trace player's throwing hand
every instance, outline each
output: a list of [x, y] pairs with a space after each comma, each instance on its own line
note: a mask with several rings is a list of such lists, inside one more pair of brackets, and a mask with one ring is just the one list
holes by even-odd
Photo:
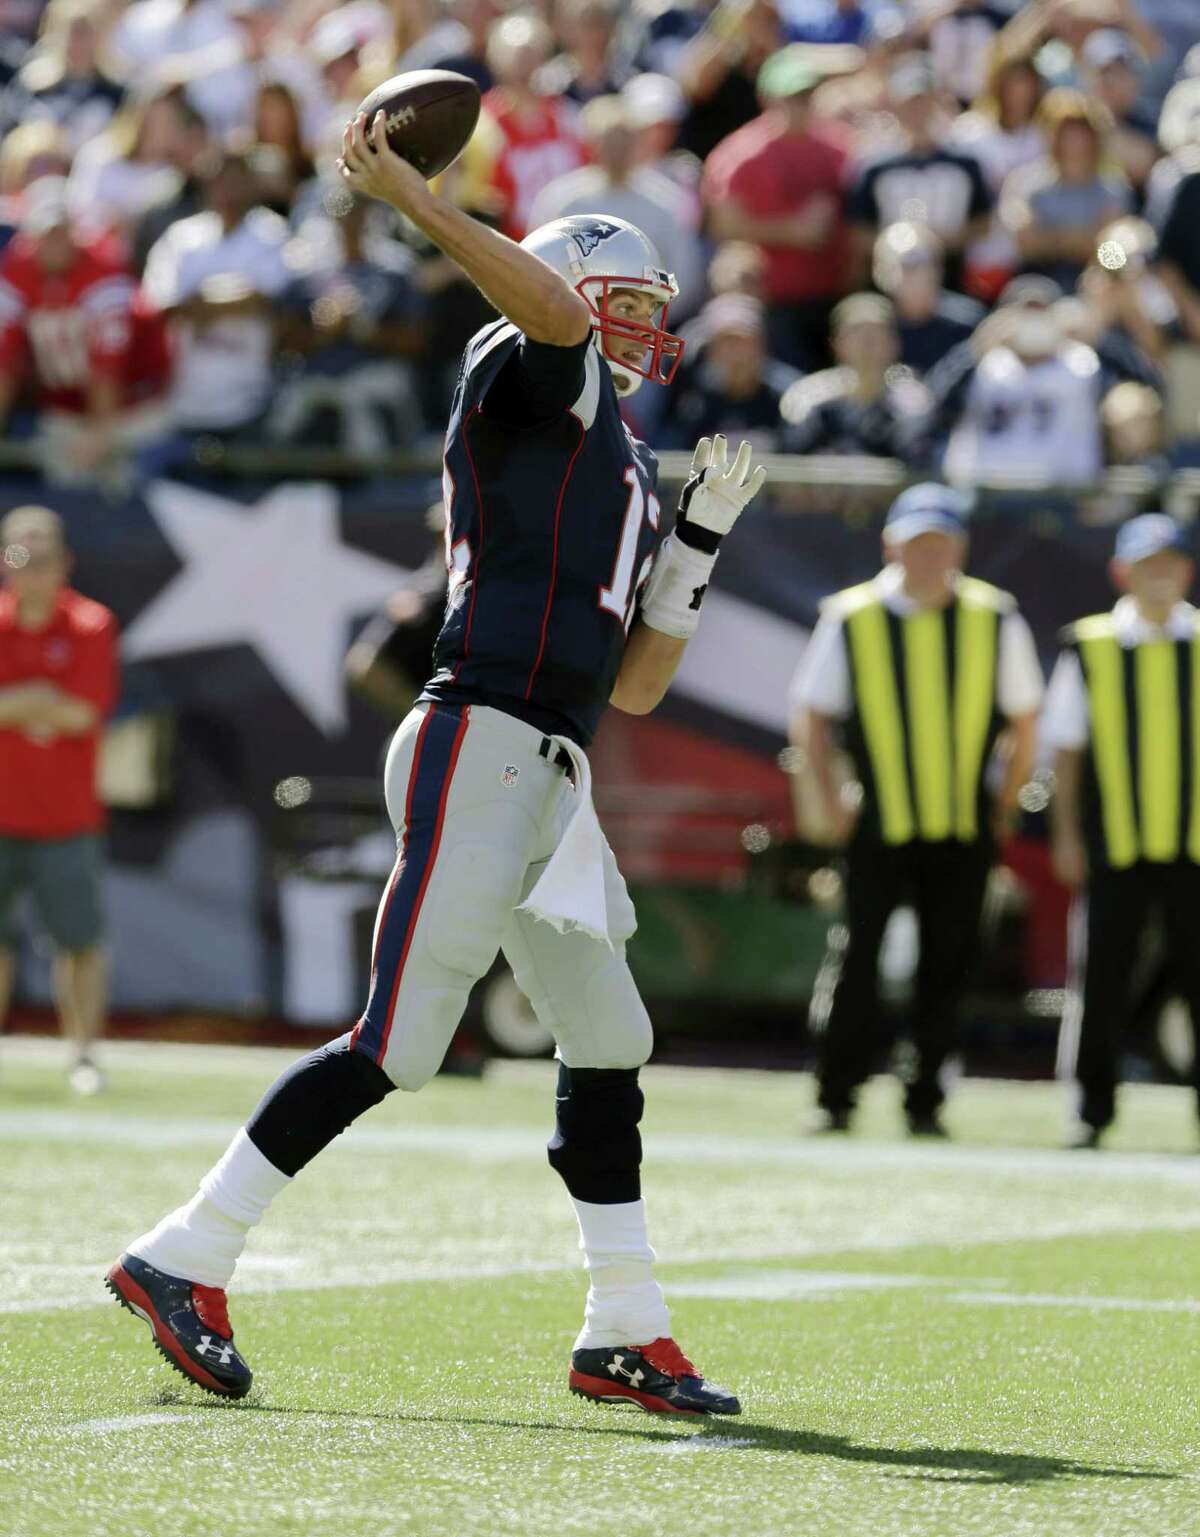
[[385, 114], [381, 109], [369, 126], [363, 112], [347, 123], [343, 133], [342, 154], [337, 163], [338, 170], [353, 191], [385, 201], [403, 213], [413, 216], [434, 197], [420, 172], [391, 148], [386, 137]]
[[681, 495], [678, 522], [699, 536], [684, 541], [715, 554], [720, 541], [731, 529], [741, 513], [761, 488], [766, 478], [766, 471], [761, 465], [750, 471], [752, 450], [749, 442], [743, 440], [731, 465], [727, 461], [727, 445], [725, 436], [718, 434], [712, 439], [701, 437], [695, 448], [688, 478]]

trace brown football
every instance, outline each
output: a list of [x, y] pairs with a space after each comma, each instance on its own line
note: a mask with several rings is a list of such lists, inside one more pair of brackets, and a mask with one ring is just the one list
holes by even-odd
[[368, 128], [380, 110], [385, 112], [388, 145], [429, 179], [443, 171], [458, 157], [474, 131], [482, 102], [477, 84], [464, 75], [445, 70], [431, 69], [403, 73], [382, 83], [363, 100], [359, 110], [366, 115]]

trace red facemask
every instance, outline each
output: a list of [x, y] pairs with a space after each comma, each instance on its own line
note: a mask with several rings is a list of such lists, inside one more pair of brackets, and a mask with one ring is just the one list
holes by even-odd
[[[604, 356], [621, 368], [658, 384], [669, 384], [674, 377], [685, 350], [684, 340], [666, 329], [668, 303], [663, 302], [656, 313], [657, 323], [636, 321], [607, 313], [610, 293], [620, 290], [647, 290], [654, 292], [657, 286], [642, 279], [598, 275], [585, 277], [576, 286], [576, 290], [588, 305]], [[639, 342], [650, 355], [640, 364], [632, 363], [614, 352], [612, 342]]]

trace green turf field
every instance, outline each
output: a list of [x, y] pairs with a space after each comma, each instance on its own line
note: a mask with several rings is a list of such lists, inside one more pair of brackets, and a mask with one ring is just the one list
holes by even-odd
[[893, 1086], [872, 1084], [861, 1134], [838, 1142], [798, 1135], [811, 1086], [784, 1075], [648, 1069], [646, 1191], [678, 1338], [708, 1374], [742, 1394], [743, 1416], [706, 1425], [591, 1407], [567, 1395], [564, 1374], [584, 1295], [569, 1204], [541, 1153], [551, 1116], [552, 1066], [499, 1066], [484, 1084], [441, 1079], [416, 1099], [396, 1094], [294, 1183], [258, 1232], [230, 1297], [235, 1330], [257, 1378], [245, 1402], [215, 1401], [170, 1371], [150, 1346], [148, 1330], [106, 1297], [100, 1278], [121, 1245], [186, 1196], [288, 1055], [259, 1049], [112, 1046], [110, 1093], [79, 1103], [63, 1087], [56, 1044], [5, 1040], [0, 1054], [0, 1532], [6, 1537], [278, 1537], [447, 1537], [649, 1533], [716, 1537], [1193, 1537], [1200, 1532], [1200, 1161], [1189, 1100], [1177, 1090], [1129, 1089], [1112, 1153], [1058, 1153], [1062, 1101], [1053, 1087], [964, 1083], [950, 1109], [956, 1146], [903, 1141]]

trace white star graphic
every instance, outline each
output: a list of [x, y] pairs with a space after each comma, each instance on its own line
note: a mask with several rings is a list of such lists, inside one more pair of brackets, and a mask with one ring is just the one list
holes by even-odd
[[132, 660], [242, 643], [252, 646], [283, 688], [327, 736], [345, 728], [346, 708], [342, 669], [350, 620], [377, 608], [407, 579], [407, 569], [343, 544], [340, 537], [337, 495], [331, 486], [317, 483], [290, 484], [274, 488], [251, 506], [182, 485], [160, 482], [148, 488], [147, 503], [184, 566], [136, 619], [124, 636], [123, 653]]

